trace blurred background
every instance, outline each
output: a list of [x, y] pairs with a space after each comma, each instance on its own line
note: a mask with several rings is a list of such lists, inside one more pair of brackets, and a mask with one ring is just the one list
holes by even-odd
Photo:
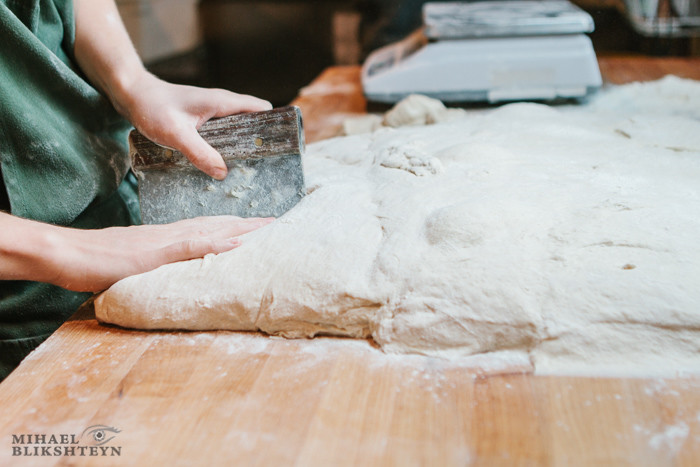
[[[288, 103], [327, 66], [361, 64], [368, 53], [378, 47], [400, 39], [420, 25], [423, 0], [177, 0], [117, 0], [119, 10], [135, 45], [146, 65], [154, 74], [173, 82], [228, 89], [265, 98], [277, 106]], [[597, 55], [611, 54], [669, 56], [700, 56], [700, 0], [572, 0], [591, 15], [597, 29], [590, 35]]]

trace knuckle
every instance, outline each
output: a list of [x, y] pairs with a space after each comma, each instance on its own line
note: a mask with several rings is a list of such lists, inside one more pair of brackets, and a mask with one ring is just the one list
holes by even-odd
[[199, 239], [192, 239], [184, 240], [180, 245], [180, 250], [183, 256], [189, 259], [202, 257], [214, 250], [214, 242], [209, 238], [201, 238]]
[[197, 255], [199, 248], [199, 241], [192, 239], [188, 239], [180, 242], [178, 248], [181, 254], [185, 257], [191, 258]]
[[197, 241], [193, 239], [189, 239], [187, 240], [183, 240], [173, 245], [173, 249], [176, 257], [181, 258], [192, 258], [196, 252], [198, 248]]

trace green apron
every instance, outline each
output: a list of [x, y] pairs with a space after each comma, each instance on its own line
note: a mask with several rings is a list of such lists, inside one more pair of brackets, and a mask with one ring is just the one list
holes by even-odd
[[[117, 114], [106, 98], [86, 81], [73, 58], [75, 29], [72, 0], [0, 0], [0, 190], [13, 215], [45, 222], [79, 228], [99, 228], [116, 225], [129, 225], [139, 222], [134, 176], [128, 174], [127, 139], [130, 124]], [[71, 292], [49, 284], [21, 281], [0, 281], [0, 381], [4, 378], [26, 355], [64, 322], [90, 294]]]

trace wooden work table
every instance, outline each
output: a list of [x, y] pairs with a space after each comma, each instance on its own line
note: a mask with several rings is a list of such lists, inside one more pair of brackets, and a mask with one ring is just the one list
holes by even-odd
[[[0, 465], [488, 465], [700, 465], [700, 377], [665, 379], [630, 379], [534, 376], [527, 361], [495, 368], [479, 357], [465, 364], [418, 356], [386, 356], [370, 342], [328, 338], [292, 341], [250, 333], [216, 332], [140, 332], [99, 325], [89, 304], [77, 313], [0, 385]], [[366, 112], [357, 66], [326, 69], [294, 102], [303, 109], [308, 142], [335, 135], [344, 117]], [[76, 456], [72, 457], [13, 457], [13, 434], [57, 435], [80, 435], [95, 424], [121, 430], [103, 446], [121, 449], [105, 449], [107, 457]], [[601, 58], [601, 70], [608, 83], [659, 78], [668, 72], [700, 80], [700, 60], [630, 58]], [[80, 440], [81, 446], [91, 442], [87, 433]]]

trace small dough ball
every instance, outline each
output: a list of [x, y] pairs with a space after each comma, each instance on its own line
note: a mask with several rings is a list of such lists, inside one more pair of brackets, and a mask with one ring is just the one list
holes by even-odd
[[398, 103], [389, 111], [385, 115], [383, 125], [393, 127], [398, 127], [412, 125], [421, 125], [434, 123], [440, 121], [440, 117], [447, 109], [441, 101], [422, 95], [415, 94], [407, 97]]

